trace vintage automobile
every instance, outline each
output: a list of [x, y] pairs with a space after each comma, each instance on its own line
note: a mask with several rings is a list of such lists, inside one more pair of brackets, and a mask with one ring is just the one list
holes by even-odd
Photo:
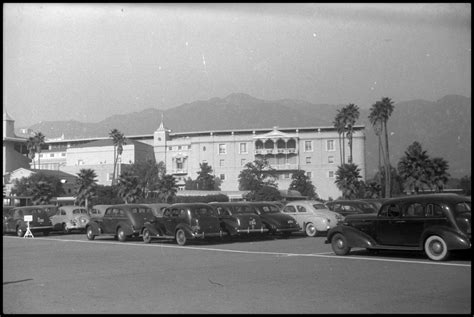
[[358, 199], [369, 204], [378, 212], [378, 211], [383, 203], [383, 202], [387, 200], [387, 198], [372, 198], [368, 199]]
[[178, 245], [182, 246], [186, 244], [189, 239], [202, 239], [216, 237], [223, 237], [223, 232], [215, 210], [209, 204], [203, 203], [177, 203], [171, 205], [164, 210], [162, 218], [158, 218], [153, 229], [145, 229], [143, 235], [143, 240], [148, 243], [154, 238], [165, 239], [175, 239]]
[[163, 217], [163, 212], [165, 208], [170, 206], [170, 204], [166, 203], [148, 203], [146, 204], [142, 204], [151, 208], [155, 217]]
[[336, 212], [342, 215], [342, 216], [346, 216], [352, 214], [372, 213], [376, 213], [378, 211], [374, 207], [366, 202], [359, 200], [337, 200], [331, 201], [325, 203], [325, 204], [329, 210]]
[[343, 216], [326, 208], [325, 205], [317, 201], [307, 200], [303, 200], [299, 201], [292, 201], [287, 203], [283, 208], [282, 212], [293, 217], [308, 237], [315, 237], [321, 233], [325, 233], [330, 229], [336, 226], [338, 222], [342, 221], [344, 218]]
[[269, 233], [274, 235], [277, 234], [281, 234], [285, 237], [291, 236], [291, 233], [300, 231], [301, 229], [297, 222], [293, 217], [286, 214], [282, 213], [278, 206], [270, 202], [245, 202], [241, 204], [246, 204], [253, 207], [255, 213], [259, 215], [264, 225], [269, 229]]
[[53, 226], [53, 230], [59, 231], [63, 231], [64, 233], [68, 233], [74, 230], [85, 231], [86, 224], [90, 221], [90, 217], [87, 210], [83, 207], [70, 205], [66, 205], [58, 208], [56, 214], [50, 217]]
[[218, 218], [221, 222], [221, 226], [224, 232], [227, 236], [246, 235], [257, 233], [264, 233], [268, 231], [268, 229], [262, 222], [259, 216], [256, 214], [251, 206], [237, 202], [212, 202], [208, 204], [216, 210]]
[[326, 243], [331, 243], [333, 251], [338, 255], [347, 255], [352, 248], [365, 248], [369, 250], [403, 250], [424, 251], [431, 260], [438, 261], [445, 260], [449, 257], [450, 251], [455, 250], [471, 249], [471, 200], [465, 197], [453, 194], [425, 194], [388, 199], [384, 202], [377, 214], [364, 214], [347, 216], [343, 223], [328, 231]]
[[95, 205], [90, 208], [89, 213], [90, 218], [94, 221], [95, 220], [101, 219], [104, 215], [106, 209], [113, 205]]
[[28, 223], [24, 220], [24, 216], [32, 216], [32, 219], [29, 223], [29, 228], [32, 233], [41, 232], [45, 236], [49, 235], [53, 228], [50, 218], [45, 209], [51, 206], [49, 205], [38, 205], [34, 206], [29, 206], [15, 207], [10, 210], [7, 215], [6, 220], [4, 214], [4, 233], [16, 233], [19, 237], [23, 237], [27, 231]]
[[94, 240], [96, 236], [103, 235], [111, 235], [118, 238], [119, 241], [124, 242], [129, 238], [142, 236], [145, 230], [148, 232], [156, 232], [155, 225], [156, 218], [153, 214], [152, 210], [148, 207], [140, 204], [119, 204], [109, 206], [106, 210], [103, 217], [89, 222], [86, 226], [86, 235], [89, 240]]

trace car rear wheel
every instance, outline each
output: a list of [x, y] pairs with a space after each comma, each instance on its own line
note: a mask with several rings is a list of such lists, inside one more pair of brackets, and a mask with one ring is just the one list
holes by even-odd
[[120, 242], [125, 242], [127, 240], [127, 236], [126, 236], [124, 231], [120, 226], [117, 230], [117, 237]]
[[142, 236], [144, 242], [146, 243], [150, 243], [152, 239], [151, 234], [149, 230], [150, 229], [145, 228], [143, 231]]
[[305, 232], [308, 237], [316, 237], [318, 233], [317, 229], [316, 228], [313, 223], [308, 223], [305, 228]]
[[17, 236], [22, 237], [25, 235], [25, 231], [20, 227], [17, 227], [16, 234], [17, 232]]
[[177, 244], [181, 246], [185, 245], [186, 243], [186, 238], [185, 231], [182, 229], [178, 229], [176, 232], [176, 236], [175, 234]]
[[348, 246], [346, 237], [342, 234], [341, 233], [336, 233], [332, 238], [331, 240], [331, 244], [332, 248], [336, 255], [347, 255], [350, 251], [351, 248]]
[[450, 253], [444, 240], [439, 236], [434, 235], [427, 238], [424, 245], [424, 250], [427, 256], [432, 260], [437, 261], [441, 261], [445, 260], [449, 257]]
[[89, 241], [90, 240], [94, 240], [95, 236], [93, 233], [92, 227], [90, 226], [89, 225], [86, 229], [86, 235]]

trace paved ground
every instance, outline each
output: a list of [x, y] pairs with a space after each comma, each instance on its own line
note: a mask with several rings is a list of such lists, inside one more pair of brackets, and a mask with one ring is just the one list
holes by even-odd
[[172, 242], [155, 240], [150, 244], [145, 244], [139, 240], [122, 243], [107, 237], [88, 242], [84, 234], [52, 235], [48, 237], [22, 238], [7, 235], [3, 237], [3, 313], [211, 313], [420, 313], [471, 314], [471, 262], [469, 256], [464, 253], [447, 262], [431, 262], [421, 253], [405, 253], [383, 252], [376, 256], [357, 250], [344, 257], [334, 256], [329, 245], [324, 244], [325, 237], [310, 238], [299, 236], [283, 239], [252, 240], [229, 243], [199, 243], [181, 247]]

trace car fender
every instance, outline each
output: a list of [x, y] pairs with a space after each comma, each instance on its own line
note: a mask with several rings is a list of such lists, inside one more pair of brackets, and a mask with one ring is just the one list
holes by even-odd
[[308, 223], [312, 223], [316, 228], [319, 231], [325, 231], [327, 230], [326, 223], [322, 220], [324, 220], [324, 218], [319, 216], [313, 216], [309, 217], [305, 217], [302, 227], [301, 224], [302, 230], [305, 230], [306, 226]]
[[156, 236], [157, 235], [164, 235], [163, 232], [164, 231], [161, 231], [158, 225], [159, 224], [153, 223], [145, 223], [140, 233], [141, 235], [143, 232], [143, 231], [145, 228], [149, 230], [151, 234]]
[[194, 237], [191, 229], [189, 225], [180, 223], [182, 224], [178, 224], [175, 229], [175, 234], [178, 229], [183, 229], [185, 232], [186, 238], [192, 238]]
[[343, 234], [346, 238], [348, 246], [352, 248], [353, 247], [370, 248], [377, 246], [376, 241], [371, 237], [365, 233], [357, 229], [350, 226], [337, 226], [329, 230], [327, 237], [326, 243], [331, 243], [332, 236], [337, 233]]
[[441, 226], [437, 226], [428, 228], [423, 232], [421, 241], [420, 242], [420, 247], [423, 248], [424, 243], [426, 239], [430, 236], [435, 235], [440, 236], [445, 242], [449, 250], [460, 249], [467, 249], [471, 248], [471, 243], [468, 236], [461, 234], [450, 228], [445, 227]]
[[[116, 225], [115, 229], [115, 233], [117, 231], [119, 227], [123, 229], [126, 236], [128, 236], [134, 234], [134, 230], [133, 232], [131, 225], [129, 223], [122, 221], [121, 221]], [[139, 229], [138, 227], [137, 229]]]
[[100, 235], [99, 224], [96, 222], [93, 221], [89, 222], [86, 226], [86, 231], [89, 226], [92, 230], [93, 235]]
[[221, 228], [223, 231], [226, 230], [232, 235], [233, 235], [237, 234], [237, 230], [233, 224], [235, 222], [231, 220], [229, 220], [224, 219], [221, 223]]

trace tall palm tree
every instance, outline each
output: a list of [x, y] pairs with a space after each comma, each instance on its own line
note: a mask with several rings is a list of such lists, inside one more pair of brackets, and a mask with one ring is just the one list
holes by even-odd
[[345, 124], [346, 132], [348, 139], [349, 150], [350, 150], [348, 162], [349, 164], [353, 162], [352, 148], [353, 132], [353, 128], [360, 114], [359, 109], [357, 105], [350, 103], [352, 104], [348, 104], [345, 108], [344, 115], [344, 120]]
[[33, 138], [35, 146], [35, 152], [38, 153], [38, 168], [41, 169], [40, 158], [42, 147], [45, 143], [45, 136], [40, 132], [36, 132]]
[[119, 176], [118, 181], [118, 196], [123, 199], [125, 204], [132, 203], [138, 200], [142, 195], [143, 191], [137, 176], [130, 170], [126, 170]]
[[88, 201], [94, 196], [97, 183], [97, 175], [94, 170], [90, 169], [81, 169], [79, 173], [77, 174], [78, 178], [76, 182], [79, 187], [77, 188], [76, 199], [79, 203], [85, 202], [85, 208], [88, 209]]
[[436, 157], [438, 158], [433, 158], [431, 161], [432, 164], [430, 174], [431, 181], [434, 188], [436, 192], [442, 192], [444, 188], [444, 186], [448, 181], [448, 179], [450, 175], [447, 171], [449, 169], [449, 165], [447, 161], [442, 158]]
[[404, 182], [406, 188], [417, 195], [424, 185], [430, 186], [430, 168], [432, 163], [428, 155], [419, 142], [415, 141], [409, 146], [405, 152], [405, 156], [401, 158], [398, 164], [398, 172]]
[[[381, 108], [380, 110], [381, 104], [377, 101], [370, 109], [370, 113], [368, 117], [370, 122], [372, 125], [375, 133], [378, 139], [378, 171], [379, 171], [378, 175], [382, 175], [381, 170], [382, 172], [382, 163], [381, 158], [383, 158], [385, 174], [386, 176], [386, 158], [384, 153], [384, 149], [382, 141], [383, 124], [381, 114], [380, 116]], [[380, 177], [379, 181], [381, 185], [382, 176]], [[385, 183], [386, 185], [386, 180]]]
[[159, 197], [160, 196], [161, 197], [161, 201], [167, 203], [171, 203], [173, 200], [177, 192], [177, 186], [176, 181], [173, 175], [167, 174], [165, 174], [160, 180], [158, 184]]
[[36, 169], [35, 160], [34, 160], [36, 152], [36, 146], [34, 137], [30, 136], [27, 140], [26, 142], [28, 153], [28, 157], [33, 161], [33, 165], [34, 169]]
[[122, 153], [123, 151], [123, 147], [126, 143], [126, 139], [123, 133], [116, 129], [114, 129], [110, 131], [109, 136], [113, 139], [114, 149], [114, 168], [113, 172], [112, 185], [115, 185], [116, 181], [116, 174], [118, 158]]
[[341, 164], [345, 164], [345, 158], [344, 149], [345, 145], [344, 144], [344, 140], [345, 124], [343, 120], [343, 114], [341, 109], [338, 109], [337, 112], [336, 116], [333, 122], [334, 127], [335, 127], [338, 134], [340, 160]]
[[359, 178], [363, 178], [360, 175], [360, 168], [356, 165], [352, 163], [347, 164], [343, 164], [339, 166], [336, 172], [336, 178], [335, 183], [342, 192], [343, 198], [348, 199], [352, 199], [356, 198], [357, 194], [359, 191], [360, 183]]

